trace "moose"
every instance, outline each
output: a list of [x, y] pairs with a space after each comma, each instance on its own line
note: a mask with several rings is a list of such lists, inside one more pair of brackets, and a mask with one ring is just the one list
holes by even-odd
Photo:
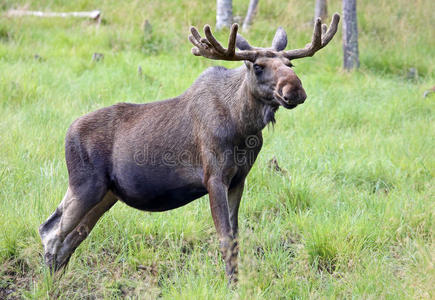
[[195, 27], [191, 27], [189, 37], [194, 55], [216, 60], [243, 61], [244, 65], [234, 69], [219, 67], [210, 67], [180, 96], [162, 101], [144, 104], [120, 103], [91, 112], [75, 120], [68, 129], [65, 141], [65, 155], [69, 181], [65, 196], [52, 215], [38, 228], [44, 248], [44, 261], [53, 273], [66, 266], [73, 252], [88, 235], [100, 217], [119, 200], [137, 209], [154, 212], [175, 209], [208, 194], [212, 217], [220, 242], [220, 249], [229, 282], [237, 282], [238, 230], [238, 212], [246, 178], [262, 146], [262, 130], [270, 123], [276, 122], [274, 116], [280, 105], [289, 110], [305, 102], [306, 94], [301, 82], [292, 69], [292, 60], [312, 56], [330, 42], [337, 30], [340, 15], [334, 14], [329, 28], [318, 19], [314, 23], [312, 41], [303, 48], [285, 51], [287, 40], [286, 32], [279, 26], [273, 39], [271, 48], [252, 47], [243, 37], [237, 34], [238, 25], [234, 24], [230, 31], [228, 45], [226, 49], [214, 38], [209, 25], [204, 26], [205, 38], [201, 36]]

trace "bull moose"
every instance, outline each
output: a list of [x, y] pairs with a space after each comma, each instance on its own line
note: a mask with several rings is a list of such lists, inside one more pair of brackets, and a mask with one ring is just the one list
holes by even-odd
[[100, 217], [119, 200], [135, 208], [146, 211], [165, 211], [182, 206], [209, 193], [211, 213], [220, 242], [220, 248], [230, 282], [237, 282], [238, 230], [238, 212], [246, 178], [262, 146], [262, 131], [268, 123], [275, 122], [274, 116], [280, 105], [289, 110], [304, 102], [307, 96], [301, 82], [292, 69], [291, 60], [311, 56], [330, 42], [337, 30], [339, 15], [335, 14], [328, 29], [318, 18], [315, 22], [312, 40], [305, 48], [285, 51], [288, 36], [281, 27], [276, 31], [271, 48], [252, 47], [244, 38], [237, 34], [238, 25], [234, 24], [230, 31], [228, 45], [226, 49], [215, 39], [208, 24], [204, 28], [204, 39], [193, 26], [189, 37], [194, 55], [216, 60], [244, 61], [244, 65], [234, 69], [212, 67], [203, 72], [195, 82], [180, 96], [162, 101], [144, 104], [120, 103], [91, 112], [75, 120], [68, 129], [65, 142], [65, 155], [69, 178], [68, 188], [62, 201], [55, 211], [39, 228], [44, 250], [44, 261], [53, 272], [59, 270], [67, 264], [73, 252], [88, 235]]

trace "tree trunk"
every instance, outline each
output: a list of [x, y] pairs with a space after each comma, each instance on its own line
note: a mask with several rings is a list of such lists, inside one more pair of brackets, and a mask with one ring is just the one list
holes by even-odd
[[356, 8], [356, 0], [343, 0], [343, 23], [342, 27], [343, 35], [343, 63], [344, 69], [349, 70], [359, 67], [358, 39], [357, 21]]
[[233, 19], [232, 8], [232, 0], [217, 0], [217, 4], [216, 23], [216, 27], [218, 30], [223, 28], [224, 27], [230, 27], [232, 24]]
[[320, 17], [322, 20], [323, 21], [326, 19], [327, 15], [327, 0], [316, 0], [315, 3], [315, 9], [314, 20], [315, 20]]
[[252, 20], [254, 16], [256, 13], [257, 7], [259, 0], [250, 0], [250, 1], [246, 17], [245, 17], [242, 28], [243, 31], [247, 31], [248, 27], [252, 24]]

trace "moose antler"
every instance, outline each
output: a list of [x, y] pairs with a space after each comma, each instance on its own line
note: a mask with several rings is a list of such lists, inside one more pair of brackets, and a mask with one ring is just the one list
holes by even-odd
[[317, 18], [315, 22], [313, 34], [311, 43], [306, 45], [304, 49], [297, 49], [286, 51], [284, 51], [283, 55], [290, 60], [295, 59], [301, 58], [309, 56], [313, 56], [316, 52], [326, 46], [330, 41], [336, 33], [340, 17], [336, 12], [333, 16], [331, 23], [328, 30], [326, 24], [322, 24], [320, 18]]
[[188, 36], [190, 41], [194, 46], [191, 51], [196, 56], [202, 56], [210, 59], [219, 60], [238, 61], [245, 60], [253, 62], [259, 57], [284, 57], [290, 60], [314, 55], [319, 50], [326, 46], [337, 32], [337, 27], [340, 17], [336, 12], [333, 17], [328, 30], [326, 25], [321, 23], [321, 19], [319, 17], [315, 22], [313, 35], [311, 43], [307, 44], [305, 48], [286, 51], [278, 51], [271, 49], [250, 47], [252, 48], [249, 50], [243, 50], [237, 51], [235, 50], [238, 27], [238, 24], [233, 24], [231, 28], [228, 44], [228, 48], [226, 50], [216, 39], [212, 33], [209, 25], [204, 25], [204, 31], [206, 38], [202, 38], [198, 31], [195, 27], [190, 27], [191, 35]]
[[231, 28], [228, 44], [228, 48], [226, 49], [220, 44], [212, 34], [209, 24], [204, 26], [204, 31], [206, 38], [201, 37], [198, 31], [195, 27], [191, 27], [190, 30], [192, 34], [188, 36], [190, 41], [194, 46], [191, 51], [196, 56], [201, 56], [212, 59], [217, 60], [221, 60], [238, 61], [242, 60], [255, 61], [258, 56], [258, 51], [249, 50], [235, 51], [236, 40], [238, 28], [238, 24], [233, 24]]

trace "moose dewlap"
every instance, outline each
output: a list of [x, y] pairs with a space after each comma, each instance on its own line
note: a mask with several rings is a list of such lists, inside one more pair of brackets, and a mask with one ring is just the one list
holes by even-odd
[[262, 131], [269, 122], [274, 122], [274, 114], [280, 106], [291, 109], [304, 102], [307, 97], [300, 80], [292, 69], [291, 60], [311, 56], [327, 45], [337, 31], [339, 16], [335, 13], [329, 28], [316, 19], [312, 40], [305, 48], [285, 51], [287, 36], [283, 28], [278, 28], [270, 48], [253, 47], [237, 33], [238, 26], [233, 24], [226, 49], [214, 38], [208, 25], [204, 27], [204, 39], [193, 26], [189, 37], [194, 55], [219, 60], [244, 61], [244, 65], [235, 69], [216, 67], [209, 68], [180, 96], [163, 101], [145, 104], [135, 104], [121, 103], [89, 113], [75, 120], [69, 128], [66, 136], [65, 155], [69, 178], [69, 184], [64, 198], [53, 214], [40, 226], [39, 231], [44, 247], [46, 264], [55, 272], [66, 265], [74, 251], [90, 232], [100, 217], [119, 200], [130, 206], [147, 211], [164, 211], [182, 206], [208, 193], [212, 216], [219, 237], [222, 256], [225, 262], [226, 272], [231, 282], [237, 282], [238, 230], [238, 211], [245, 180], [262, 146]]

